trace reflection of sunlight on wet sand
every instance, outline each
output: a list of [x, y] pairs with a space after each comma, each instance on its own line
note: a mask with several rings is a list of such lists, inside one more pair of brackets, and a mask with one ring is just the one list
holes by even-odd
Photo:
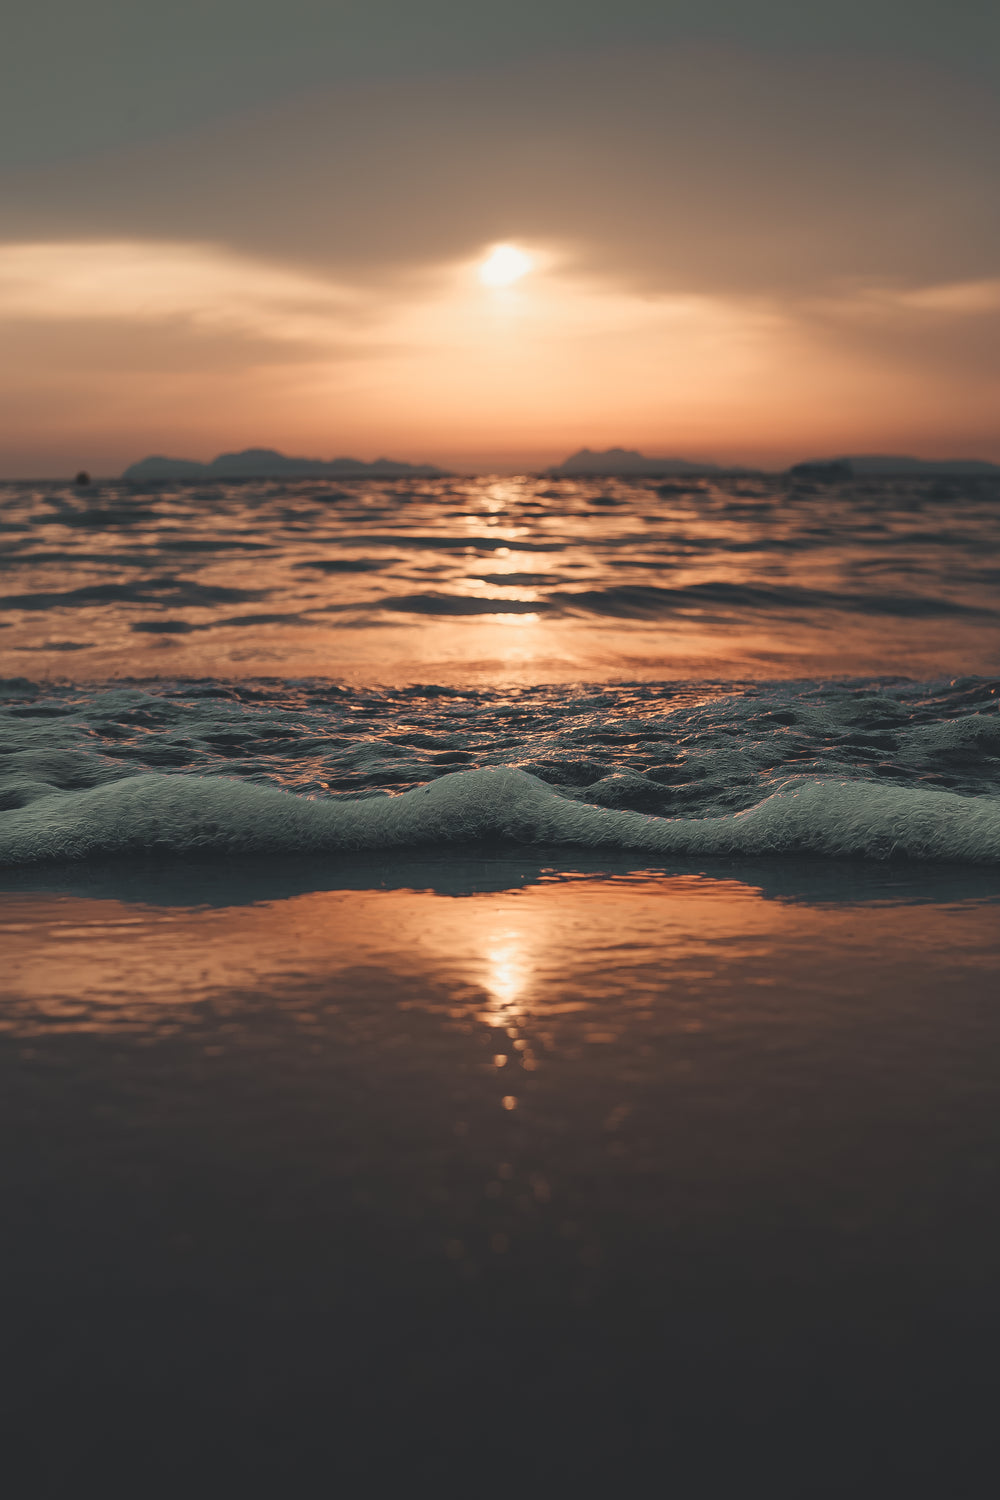
[[[487, 949], [485, 955], [485, 983], [497, 1007], [498, 1015], [509, 1010], [523, 993], [530, 975], [523, 943], [515, 931], [506, 935], [497, 945]], [[495, 1024], [503, 1024], [499, 1018]]]
[[90, 1030], [172, 1027], [202, 1003], [238, 1012], [252, 994], [280, 1007], [307, 1008], [334, 983], [365, 991], [365, 974], [404, 976], [410, 988], [406, 1006], [451, 1019], [513, 1030], [576, 1014], [584, 1029], [594, 1020], [593, 1041], [611, 1035], [627, 1012], [690, 1028], [706, 985], [737, 1000], [752, 1021], [760, 997], [775, 980], [775, 953], [787, 975], [801, 969], [807, 993], [820, 954], [835, 969], [841, 942], [855, 950], [906, 952], [917, 971], [923, 954], [944, 941], [971, 966], [993, 945], [983, 937], [984, 917], [973, 910], [920, 907], [816, 907], [765, 900], [750, 886], [695, 876], [612, 879], [589, 877], [543, 883], [517, 891], [455, 898], [426, 891], [318, 891], [274, 902], [224, 908], [144, 907], [111, 900], [19, 895], [0, 898], [0, 937], [5, 955], [3, 1027], [30, 1031], [55, 1024]]

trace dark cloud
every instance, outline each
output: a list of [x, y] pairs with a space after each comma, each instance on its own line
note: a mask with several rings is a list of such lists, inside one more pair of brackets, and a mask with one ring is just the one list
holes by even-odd
[[374, 277], [473, 251], [486, 240], [513, 235], [566, 243], [585, 263], [655, 289], [784, 288], [835, 276], [959, 279], [996, 273], [1000, 241], [1000, 97], [984, 75], [1000, 63], [1000, 13], [976, 0], [848, 0], [822, 7], [772, 0], [509, 0], [503, 7], [444, 0], [179, 0], [168, 7], [137, 7], [128, 0], [38, 0], [13, 23], [0, 63], [0, 158], [8, 162], [0, 227], [3, 238], [127, 236], [209, 240], [283, 259]]
[[1000, 406], [1000, 286], [998, 282], [998, 306], [966, 315], [921, 312], [904, 307], [878, 309], [863, 301], [859, 307], [846, 303], [839, 308], [799, 308], [797, 314], [802, 335], [808, 334], [827, 355], [847, 355], [859, 365], [870, 369], [876, 363], [899, 374], [925, 371], [944, 386], [958, 382], [974, 382], [994, 388]]
[[[0, 252], [7, 248], [0, 400], [7, 436], [3, 468], [28, 472], [63, 454], [72, 467], [103, 468], [151, 450], [206, 453], [256, 440], [320, 452], [324, 414], [337, 409], [345, 449], [392, 441], [443, 442], [464, 399], [469, 420], [455, 444], [542, 453], [557, 408], [559, 441], [592, 441], [594, 412], [637, 410], [651, 388], [692, 453], [741, 446], [756, 428], [766, 386], [777, 427], [843, 403], [845, 433], [882, 401], [886, 435], [933, 430], [943, 451], [967, 402], [970, 446], [994, 452], [985, 415], [997, 383], [996, 309], [907, 300], [910, 291], [1000, 279], [1000, 11], [977, 0], [842, 0], [835, 7], [772, 0], [510, 0], [503, 7], [458, 0], [183, 0], [155, 8], [123, 0], [38, 0], [7, 25], [0, 61]], [[552, 328], [503, 385], [478, 336], [434, 311], [458, 306], [449, 264], [471, 260], [498, 239], [552, 252], [552, 293], [626, 302], [631, 335], [581, 316], [575, 355], [557, 351]], [[84, 242], [134, 241], [147, 261], [148, 302], [110, 298], [72, 301], [52, 266], [18, 302], [26, 245], [62, 243], [93, 271]], [[701, 297], [705, 345], [723, 339], [709, 375], [679, 374], [679, 348], [697, 363], [702, 345], [656, 323], [662, 297]], [[676, 414], [699, 378], [704, 382], [705, 433]], [[551, 402], [534, 427], [520, 406], [528, 379], [539, 381], [532, 412]], [[642, 427], [606, 433], [608, 441], [646, 442]], [[159, 270], [180, 289], [172, 302], [157, 293]], [[748, 340], [761, 355], [739, 376]], [[588, 431], [570, 432], [572, 403]], [[652, 308], [645, 334], [636, 304]]]
[[326, 81], [338, 86], [361, 79], [393, 79], [604, 50], [615, 46], [683, 45], [698, 40], [777, 50], [838, 50], [861, 55], [929, 57], [968, 73], [996, 73], [1000, 56], [1000, 13], [981, 0], [840, 0], [834, 5], [801, 4], [801, 0], [595, 0], [508, 0], [501, 6], [466, 0], [237, 0], [171, 0], [170, 5], [138, 5], [132, 0], [34, 0], [6, 17], [0, 67], [0, 160], [35, 163], [112, 147], [130, 139], [152, 139], [244, 108], [248, 98], [269, 102]]
[[615, 55], [329, 90], [148, 146], [7, 179], [5, 238], [125, 236], [206, 240], [351, 277], [384, 280], [436, 261], [475, 253], [489, 239], [511, 237], [561, 245], [579, 265], [652, 290], [783, 291], [851, 278], [919, 283], [995, 275], [1000, 257], [1000, 98], [924, 63], [893, 64], [838, 58], [774, 57], [702, 47]]
[[38, 378], [49, 384], [55, 369], [67, 376], [83, 373], [98, 377], [106, 374], [167, 376], [191, 370], [225, 376], [268, 364], [284, 366], [316, 359], [320, 351], [325, 361], [347, 357], [344, 350], [324, 346], [321, 350], [303, 341], [257, 337], [237, 329], [223, 332], [201, 328], [183, 319], [160, 320], [148, 324], [98, 316], [46, 322], [26, 319], [3, 319], [0, 325], [5, 363], [17, 370], [19, 386]]

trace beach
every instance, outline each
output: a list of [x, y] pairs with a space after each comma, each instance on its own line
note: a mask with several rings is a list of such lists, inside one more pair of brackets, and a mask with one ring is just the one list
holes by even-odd
[[195, 1472], [201, 1485], [404, 1485], [414, 1468], [449, 1492], [462, 1475], [480, 1493], [651, 1482], [666, 1464], [688, 1494], [717, 1494], [752, 1469], [784, 1493], [843, 1494], [847, 1484], [921, 1487], [941, 1472], [970, 1485], [990, 1446], [987, 1372], [1000, 1314], [994, 1278], [1000, 1231], [993, 1190], [998, 1152], [997, 877], [992, 871], [793, 862], [695, 872], [488, 852], [250, 869], [173, 864], [38, 872], [5, 881], [3, 1087], [10, 1276], [19, 1289], [6, 1334], [15, 1447], [43, 1493], [60, 1493], [82, 1466], [143, 1475], [144, 1493], [172, 1493]]
[[823, 487], [763, 478], [707, 482], [496, 480], [198, 485], [6, 486], [0, 790], [0, 1046], [7, 1216], [10, 1463], [53, 1496], [99, 1466], [147, 1495], [198, 1491], [383, 1493], [413, 1484], [499, 1496], [676, 1484], [685, 1496], [728, 1494], [752, 1482], [786, 1494], [974, 1493], [991, 1445], [988, 1368], [997, 1333], [998, 985], [1000, 762], [995, 499], [988, 483], [897, 480]]
[[984, 1500], [997, 1489], [996, 1373], [1000, 1304], [1000, 8], [877, 0], [816, 7], [777, 0], [505, 0], [175, 0], [171, 5], [47, 0], [17, 10], [0, 62], [0, 845], [0, 1487], [16, 1500], [676, 1500]]

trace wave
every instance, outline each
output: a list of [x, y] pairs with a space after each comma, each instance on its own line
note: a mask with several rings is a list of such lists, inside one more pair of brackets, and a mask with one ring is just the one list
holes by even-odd
[[797, 611], [833, 610], [910, 618], [990, 613], [982, 609], [942, 598], [910, 595], [841, 593], [791, 586], [757, 586], [712, 579], [704, 583], [668, 588], [640, 584], [588, 591], [563, 591], [549, 595], [549, 603], [582, 612], [626, 619], [655, 619], [695, 606], [716, 606], [728, 611]]
[[789, 853], [999, 862], [996, 833], [1000, 807], [1000, 681], [966, 678], [926, 685], [902, 679], [839, 683], [801, 682], [731, 686], [701, 682], [478, 690], [422, 685], [360, 690], [320, 680], [204, 681], [86, 687], [42, 685], [15, 678], [0, 683], [0, 864], [82, 858], [120, 851], [326, 850], [453, 846], [480, 840], [697, 856]]
[[799, 854], [877, 859], [901, 858], [1000, 864], [1000, 798], [968, 798], [947, 791], [906, 789], [864, 782], [795, 778], [756, 805], [739, 813], [704, 819], [662, 818], [570, 800], [528, 773], [503, 767], [455, 772], [397, 796], [312, 799], [246, 782], [154, 773], [138, 775], [88, 789], [46, 792], [4, 815], [0, 829], [0, 864], [6, 867], [125, 854], [310, 853], [404, 849], [496, 841], [526, 845], [537, 843], [663, 855], [726, 856]]
[[[143, 487], [112, 483], [82, 489], [52, 484], [0, 484], [0, 628], [9, 652], [48, 656], [48, 672], [62, 675], [54, 639], [80, 652], [81, 677], [104, 672], [127, 631], [138, 671], [151, 676], [171, 659], [210, 672], [217, 660], [297, 661], [297, 671], [311, 671], [312, 641], [293, 627], [344, 632], [371, 627], [371, 659], [392, 673], [401, 625], [431, 624], [447, 660], [457, 631], [481, 632], [485, 659], [496, 649], [491, 624], [537, 615], [546, 660], [569, 654], [587, 675], [601, 675], [610, 659], [649, 661], [658, 631], [675, 636], [685, 652], [702, 631], [717, 638], [709, 654], [736, 672], [748, 658], [741, 635], [758, 627], [761, 642], [748, 649], [751, 660], [830, 662], [830, 629], [856, 626], [844, 646], [844, 671], [922, 662], [921, 671], [954, 665], [992, 670], [997, 650], [998, 509], [992, 489], [970, 479], [941, 490], [939, 481], [875, 479], [805, 497], [802, 487], [758, 476], [688, 484], [604, 478], [556, 481], [529, 478], [356, 481], [341, 491], [311, 480], [247, 481]], [[928, 623], [945, 626], [940, 647], [928, 639]], [[347, 656], [356, 656], [358, 636], [341, 636]]]
[[489, 614], [520, 614], [541, 612], [549, 607], [543, 603], [499, 598], [481, 598], [434, 593], [391, 597], [374, 602], [374, 607], [396, 612], [454, 616], [471, 616]]
[[184, 606], [207, 607], [218, 604], [252, 601], [266, 598], [271, 591], [267, 589], [248, 589], [215, 585], [211, 586], [173, 578], [163, 578], [134, 584], [110, 583], [86, 586], [66, 591], [52, 591], [0, 596], [0, 610], [48, 611], [57, 608], [88, 608], [96, 605], [112, 603], [140, 604], [153, 603], [162, 606]]
[[[439, 592], [382, 597], [323, 607], [321, 613], [365, 609], [441, 616], [530, 613], [585, 615], [637, 621], [652, 621], [697, 610], [700, 614], [713, 610], [725, 616], [757, 613], [810, 615], [831, 610], [866, 615], [894, 616], [906, 619], [990, 615], [990, 610], [938, 597], [887, 593], [851, 594], [788, 586], [755, 586], [718, 581], [669, 588], [638, 583], [591, 590], [557, 590], [529, 602], [500, 597], [479, 597]], [[509, 587], [517, 577], [533, 579], [535, 575], [477, 575], [484, 581]]]

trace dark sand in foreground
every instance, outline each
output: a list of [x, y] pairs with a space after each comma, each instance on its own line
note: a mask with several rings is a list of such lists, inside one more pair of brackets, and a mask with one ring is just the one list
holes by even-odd
[[1000, 1324], [996, 1171], [1000, 1156], [998, 884], [996, 873], [786, 862], [684, 873], [582, 863], [568, 876], [535, 859], [486, 853], [318, 868], [302, 863], [23, 873], [0, 896], [4, 967], [0, 1061], [6, 1254], [9, 1472], [24, 1473], [17, 1495], [64, 1495], [112, 1478], [135, 1494], [577, 1494], [651, 1486], [683, 1495], [983, 1494], [993, 1427], [989, 1372]]

